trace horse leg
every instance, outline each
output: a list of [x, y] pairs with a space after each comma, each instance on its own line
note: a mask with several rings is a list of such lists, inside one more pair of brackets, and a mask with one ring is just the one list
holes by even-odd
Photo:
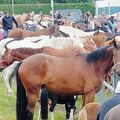
[[10, 81], [13, 71], [14, 70], [10, 70], [7, 66], [7, 68], [3, 70], [2, 75], [3, 73], [3, 78], [5, 82], [7, 89], [7, 93], [8, 95], [12, 95], [13, 91], [12, 93], [11, 82], [10, 84], [11, 80]]
[[47, 120], [48, 118], [48, 92], [46, 88], [44, 88], [46, 87], [42, 88], [41, 95], [41, 116], [42, 120]]
[[70, 120], [69, 117], [70, 119], [70, 115], [71, 107], [69, 103], [70, 102], [66, 102], [65, 104], [66, 114], [66, 120]]
[[66, 119], [69, 120], [73, 120], [73, 117], [75, 105], [77, 98], [77, 96], [73, 96], [66, 104], [65, 102], [66, 114]]
[[85, 105], [89, 103], [94, 101], [95, 96], [95, 92], [93, 90], [92, 92], [85, 94], [85, 101], [84, 104], [85, 102], [84, 106]]
[[7, 89], [7, 93], [8, 95], [12, 95], [13, 91], [12, 93], [12, 80], [15, 70], [16, 67], [18, 62], [14, 62], [13, 64], [6, 68], [2, 71], [3, 75], [3, 78], [5, 82]]
[[54, 120], [54, 111], [57, 101], [57, 97], [53, 95], [52, 94], [51, 92], [49, 95], [51, 94], [51, 100], [50, 98], [51, 102], [50, 109], [50, 113], [51, 115], [50, 114], [51, 119], [49, 120]]
[[27, 107], [27, 111], [26, 109], [27, 113], [27, 120], [33, 120], [34, 112], [36, 104], [38, 100], [39, 95], [39, 91], [35, 93], [37, 93], [38, 94], [32, 93], [28, 93], [27, 100], [28, 100]]

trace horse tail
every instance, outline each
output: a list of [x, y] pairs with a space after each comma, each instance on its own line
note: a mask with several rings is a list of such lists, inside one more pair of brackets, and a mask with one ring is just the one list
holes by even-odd
[[19, 68], [22, 63], [18, 63], [15, 69], [16, 69], [16, 73], [17, 87], [17, 95], [16, 108], [17, 114], [16, 112], [17, 120], [27, 120], [27, 109], [26, 111], [27, 107], [27, 101], [26, 92], [24, 87], [22, 83], [18, 72]]
[[41, 118], [44, 119], [48, 119], [48, 92], [46, 88], [44, 87], [43, 86], [41, 93]]
[[87, 120], [87, 114], [86, 109], [83, 108], [79, 113], [79, 119], [77, 120]]

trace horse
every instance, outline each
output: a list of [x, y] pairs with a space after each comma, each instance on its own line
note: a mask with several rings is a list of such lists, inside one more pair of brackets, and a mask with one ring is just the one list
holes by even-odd
[[[17, 89], [17, 96], [20, 96], [17, 100], [17, 106], [19, 106], [17, 110], [17, 115], [18, 120], [20, 116], [25, 116], [23, 117], [27, 120], [33, 120], [33, 118], [35, 107], [39, 97], [39, 92], [41, 88], [46, 87], [49, 91], [59, 95], [84, 95], [84, 105], [85, 105], [90, 102], [93, 102], [94, 100], [95, 93], [99, 91], [106, 75], [108, 72], [112, 67], [114, 65], [113, 60], [117, 53], [118, 52], [115, 51], [120, 50], [116, 48], [117, 45], [115, 41], [113, 46], [107, 46], [89, 53], [75, 56], [67, 58], [63, 58], [42, 54], [37, 54], [33, 55], [28, 58], [27, 58], [19, 65], [18, 72], [18, 77], [22, 80], [20, 81], [16, 81], [19, 82]], [[22, 102], [25, 101], [26, 105], [23, 106]], [[24, 113], [20, 113], [24, 108]], [[27, 95], [27, 100], [26, 97], [25, 92]]]
[[59, 30], [59, 28], [55, 26], [49, 26], [48, 28], [44, 28], [37, 31], [31, 32], [33, 31], [28, 31], [24, 29], [20, 28], [15, 28], [9, 31], [8, 36], [8, 38], [21, 38], [32, 37], [46, 35], [52, 36], [53, 34]]
[[[71, 47], [63, 49], [57, 49], [49, 47], [37, 48], [39, 49], [25, 48], [9, 49], [6, 47], [5, 46], [6, 50], [3, 56], [4, 61], [2, 63], [6, 64], [7, 66], [13, 63], [14, 60], [18, 60], [20, 61], [34, 54], [41, 53], [43, 53], [56, 56], [61, 57], [69, 57], [74, 56], [81, 53], [81, 54], [86, 53], [88, 52], [83, 48], [81, 48], [77, 46], [72, 46], [74, 47]], [[53, 115], [54, 107], [56, 106], [56, 102], [57, 103], [65, 104], [66, 110], [66, 118], [68, 119], [70, 118], [68, 117], [73, 118], [73, 110], [71, 112], [71, 108], [72, 109], [74, 109], [75, 103], [77, 99], [72, 96], [61, 96], [55, 95], [49, 92], [49, 95], [48, 93], [50, 100], [51, 98], [52, 103], [50, 109], [51, 113], [51, 117]], [[11, 76], [12, 76], [14, 72], [14, 68], [15, 68], [17, 64], [15, 62], [14, 67], [12, 65], [12, 71], [11, 75], [10, 73], [8, 74], [7, 72], [7, 76], [4, 72], [3, 77], [5, 78], [5, 82], [8, 89], [8, 91], [7, 89], [9, 95], [13, 93], [12, 92], [11, 86], [10, 86], [12, 81], [11, 80]], [[10, 76], [8, 79], [8, 75]], [[46, 105], [44, 104], [40, 106]], [[3, 65], [2, 66], [3, 68]], [[44, 119], [44, 116], [43, 117]]]
[[51, 101], [51, 104], [49, 109], [51, 114], [51, 120], [54, 120], [54, 111], [56, 104], [65, 104], [66, 114], [66, 119], [69, 120], [73, 120], [73, 116], [74, 112], [76, 109], [75, 102], [76, 104], [77, 96], [71, 95], [73, 96], [66, 95], [68, 96], [64, 95], [58, 95], [53, 93], [49, 91], [45, 88], [43, 88], [41, 94], [41, 118], [44, 119], [48, 119], [48, 97]]
[[23, 25], [26, 21], [30, 20], [31, 15], [28, 13], [29, 14], [17, 15], [14, 16], [16, 20], [18, 23], [18, 25]]
[[79, 115], [79, 119], [77, 120], [96, 120], [97, 116], [97, 112], [98, 112], [100, 108], [100, 104], [96, 102], [92, 102], [87, 104], [81, 109], [83, 110], [80, 110]]
[[92, 37], [93, 40], [98, 48], [105, 46], [105, 42], [107, 41], [107, 38], [105, 34], [101, 32], [97, 31], [99, 32], [95, 32]]
[[15, 48], [26, 47], [36, 48], [40, 48], [46, 46], [55, 47], [53, 48], [61, 49], [66, 48], [72, 46], [77, 46], [75, 45], [82, 47], [86, 47], [84, 48], [88, 51], [94, 50], [92, 49], [97, 49], [96, 45], [95, 44], [91, 38], [87, 36], [85, 37], [78, 38], [72, 37], [73, 38], [67, 37], [68, 38], [60, 37], [53, 37], [49, 38], [49, 36], [42, 36], [38, 37], [28, 37], [24, 39], [21, 39], [17, 40], [13, 38], [9, 38], [5, 39], [4, 40], [0, 42], [0, 57], [1, 59], [3, 52], [4, 54], [5, 49], [4, 48], [6, 44], [8, 47], [9, 48], [13, 48], [11, 49]]
[[[11, 80], [10, 79], [14, 72], [13, 68], [14, 69], [16, 65], [16, 63], [14, 64], [13, 62], [15, 59], [19, 61], [24, 59], [29, 56], [37, 53], [43, 53], [55, 56], [64, 57], [68, 57], [76, 55], [78, 53], [82, 53], [80, 54], [93, 51], [97, 49], [94, 43], [91, 39], [89, 41], [89, 37], [85, 39], [83, 45], [84, 43], [84, 47], [83, 48], [76, 46], [72, 46], [67, 48], [61, 49], [56, 49], [52, 47], [48, 47], [36, 48], [23, 48], [25, 47], [21, 48], [9, 49], [6, 47], [5, 46], [6, 50], [4, 53], [3, 53], [1, 62], [0, 63], [0, 68], [4, 69], [3, 72], [3, 78], [5, 81], [7, 87], [8, 95], [11, 95], [12, 94], [12, 90], [9, 88], [11, 88], [9, 84]], [[11, 64], [13, 63], [13, 65], [9, 65]], [[6, 68], [7, 67], [9, 68]]]
[[[2, 69], [7, 67], [12, 64], [15, 60], [20, 61], [21, 61], [30, 56], [34, 54], [41, 53], [42, 53], [54, 56], [62, 57], [66, 58], [64, 57], [71, 57], [76, 55], [79, 54], [87, 53], [87, 51], [83, 48], [76, 46], [72, 46], [67, 48], [61, 49], [56, 49], [51, 47], [47, 47], [37, 48], [36, 49], [32, 48], [23, 48], [9, 49], [6, 47], [5, 46], [6, 50], [3, 55], [2, 58], [1, 62], [0, 63], [0, 68], [2, 68]], [[4, 79], [7, 86], [10, 85], [7, 83], [10, 83], [11, 79], [10, 81], [10, 76], [14, 75], [13, 74], [13, 68], [15, 68], [16, 64], [15, 63], [12, 67], [11, 65], [11, 69], [12, 71], [10, 72], [5, 72], [6, 70], [3, 71], [4, 75], [3, 73], [3, 78], [6, 78]], [[7, 87], [8, 94], [12, 94], [12, 90], [10, 88], [12, 87], [8, 86], [10, 87]], [[7, 69], [10, 70], [10, 68]], [[7, 73], [7, 77], [6, 75]]]

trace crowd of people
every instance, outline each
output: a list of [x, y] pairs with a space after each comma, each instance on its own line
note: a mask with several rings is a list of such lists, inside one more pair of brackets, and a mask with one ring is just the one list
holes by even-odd
[[[101, 15], [97, 16], [93, 16], [89, 11], [84, 14], [82, 16], [81, 20], [84, 25], [85, 23], [86, 28], [85, 26], [85, 31], [87, 32], [97, 30], [99, 29], [105, 31], [103, 32], [116, 33], [120, 33], [120, 15], [119, 13], [114, 16], [115, 15], [109, 16], [104, 13], [104, 11]], [[60, 11], [58, 10], [54, 12], [54, 20], [56, 24], [57, 22], [60, 23], [57, 21], [61, 21], [59, 20], [65, 18], [64, 14]], [[68, 16], [72, 15], [72, 13], [67, 13], [69, 14]], [[74, 22], [76, 22], [76, 21], [74, 18]]]

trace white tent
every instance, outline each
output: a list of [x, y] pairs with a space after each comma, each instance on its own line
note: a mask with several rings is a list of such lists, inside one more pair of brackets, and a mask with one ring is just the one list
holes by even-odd
[[104, 12], [109, 15], [113, 14], [117, 12], [120, 12], [120, 0], [99, 0], [95, 1], [96, 15], [98, 15], [102, 13], [103, 12]]

